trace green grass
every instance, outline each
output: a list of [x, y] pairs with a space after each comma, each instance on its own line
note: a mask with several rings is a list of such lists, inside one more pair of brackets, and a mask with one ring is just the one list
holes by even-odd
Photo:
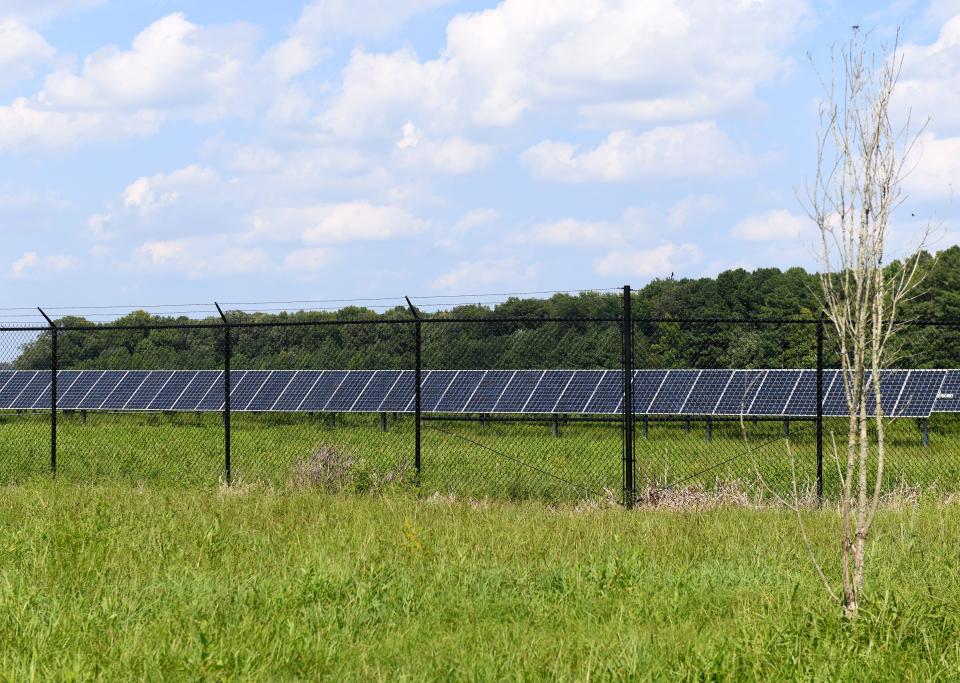
[[[496, 680], [955, 680], [960, 674], [960, 508], [933, 500], [880, 515], [870, 552], [869, 597], [857, 622], [846, 623], [818, 585], [796, 533], [796, 520], [786, 511], [729, 509], [683, 512], [553, 508], [534, 503], [431, 502], [404, 496], [327, 495], [257, 487], [235, 490], [72, 485], [48, 482], [0, 489], [0, 680]], [[835, 512], [805, 512], [816, 553], [827, 559], [837, 546]]]
[[[569, 500], [622, 491], [622, 437], [620, 424], [560, 424], [560, 438], [552, 437], [549, 423], [476, 423], [424, 421], [422, 436], [421, 491], [509, 499]], [[60, 414], [58, 426], [58, 477], [72, 481], [115, 481], [186, 485], [214, 485], [224, 477], [224, 431], [219, 415], [117, 415], [90, 413], [84, 422], [78, 414]], [[683, 422], [651, 422], [645, 434], [641, 421], [637, 421], [635, 444], [638, 484], [713, 487], [719, 482], [761, 492], [756, 476], [758, 469], [767, 485], [782, 494], [790, 491], [792, 475], [781, 422], [746, 423], [746, 440], [738, 422], [715, 423], [709, 442], [704, 422], [692, 422], [688, 432]], [[232, 473], [235, 480], [285, 485], [293, 470], [323, 444], [350, 453], [361, 469], [412, 473], [414, 454], [413, 420], [409, 417], [391, 418], [387, 432], [380, 432], [377, 415], [339, 417], [335, 426], [325, 416], [233, 414]], [[912, 486], [960, 491], [960, 418], [937, 414], [931, 422], [929, 447], [922, 447], [916, 423], [904, 420], [889, 424], [887, 487]], [[47, 415], [0, 415], [0, 482], [19, 482], [50, 477], [50, 429]], [[793, 422], [790, 433], [800, 487], [810, 489], [815, 483], [815, 433], [812, 422]], [[829, 456], [830, 432], [843, 433], [843, 421], [827, 420], [825, 492], [834, 496], [839, 488], [836, 468]]]

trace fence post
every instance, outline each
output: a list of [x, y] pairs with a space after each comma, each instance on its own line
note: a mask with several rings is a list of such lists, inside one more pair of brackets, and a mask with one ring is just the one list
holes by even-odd
[[634, 478], [634, 447], [633, 428], [634, 424], [633, 405], [633, 388], [632, 383], [633, 373], [632, 323], [631, 300], [631, 289], [629, 285], [625, 285], [623, 289], [623, 313], [622, 334], [623, 352], [622, 359], [623, 369], [623, 435], [624, 471], [623, 475], [624, 489], [624, 505], [629, 509], [633, 508], [636, 494]]
[[52, 477], [56, 478], [57, 470], [57, 386], [58, 364], [58, 328], [52, 319], [38, 306], [38, 309], [50, 326], [51, 330], [51, 351], [52, 355], [50, 388], [51, 386], [51, 417], [50, 421], [51, 427], [51, 437], [50, 441], [51, 449], [51, 457], [50, 464]]
[[231, 385], [230, 376], [232, 349], [231, 331], [229, 322], [219, 304], [215, 302], [216, 307], [223, 321], [224, 337], [224, 383], [223, 387], [224, 395], [224, 407], [223, 411], [225, 458], [224, 463], [226, 484], [230, 486], [232, 482], [231, 441]]
[[818, 502], [822, 503], [823, 497], [823, 356], [824, 322], [825, 314], [822, 310], [816, 328], [817, 352], [816, 392], [816, 481]]
[[419, 486], [421, 481], [421, 383], [422, 361], [422, 331], [419, 313], [408, 297], [404, 297], [415, 319], [414, 327], [415, 339], [415, 375], [414, 398], [415, 420], [415, 467], [416, 485]]

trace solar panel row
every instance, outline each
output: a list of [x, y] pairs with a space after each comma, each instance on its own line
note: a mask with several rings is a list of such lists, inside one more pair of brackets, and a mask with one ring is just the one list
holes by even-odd
[[[622, 409], [622, 373], [618, 370], [425, 370], [422, 379], [422, 411], [434, 413], [619, 414]], [[637, 370], [633, 379], [635, 413], [651, 415], [813, 417], [816, 412], [816, 374], [814, 370]], [[413, 412], [414, 372], [394, 370], [272, 370], [242, 370], [231, 373], [231, 406], [234, 411]], [[131, 411], [218, 411], [223, 409], [223, 374], [218, 370], [59, 371], [58, 376], [58, 408], [67, 409]], [[932, 412], [960, 412], [960, 370], [888, 370], [881, 374], [882, 408], [888, 416], [926, 417]], [[45, 371], [5, 371], [0, 371], [0, 410], [50, 409], [50, 374]], [[842, 374], [836, 370], [824, 370], [824, 415], [846, 415], [846, 396]]]

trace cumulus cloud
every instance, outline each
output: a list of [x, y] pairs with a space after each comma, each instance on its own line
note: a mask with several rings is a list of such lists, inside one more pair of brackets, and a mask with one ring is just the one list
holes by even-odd
[[322, 39], [332, 39], [345, 36], [354, 37], [381, 37], [397, 29], [407, 20], [418, 13], [448, 4], [451, 0], [313, 0], [302, 11], [295, 28], [296, 34], [303, 34]]
[[375, 241], [414, 236], [429, 228], [428, 222], [417, 217], [401, 207], [376, 205], [368, 202], [357, 201], [343, 203], [296, 207], [267, 208], [256, 210], [251, 218], [250, 238], [267, 238], [282, 241], [301, 240], [307, 244], [335, 244], [359, 241]]
[[427, 138], [412, 122], [408, 122], [403, 126], [401, 139], [396, 143], [396, 156], [402, 166], [421, 168], [454, 174], [467, 174], [486, 166], [492, 158], [492, 150], [489, 146], [476, 143], [458, 136], [454, 136], [436, 140]]
[[12, 279], [24, 279], [31, 277], [49, 276], [78, 266], [78, 260], [73, 256], [62, 254], [52, 254], [41, 257], [34, 251], [28, 251], [12, 263], [8, 271], [8, 277]]
[[179, 272], [189, 279], [195, 280], [220, 275], [235, 275], [266, 271], [273, 264], [265, 250], [255, 247], [238, 246], [233, 235], [209, 235], [170, 240], [156, 240], [145, 242], [134, 251], [134, 261], [141, 267], [161, 271], [170, 270]]
[[458, 233], [462, 234], [483, 226], [488, 225], [496, 221], [499, 217], [499, 213], [493, 208], [486, 207], [471, 210], [464, 214], [454, 225], [454, 231]]
[[666, 243], [649, 249], [612, 251], [594, 261], [594, 270], [600, 275], [610, 277], [614, 276], [627, 277], [651, 277], [668, 275], [674, 272], [685, 272], [702, 260], [703, 252], [697, 244], [687, 243], [678, 244]]
[[903, 118], [910, 111], [915, 121], [923, 121], [932, 116], [932, 123], [939, 135], [954, 135], [960, 133], [960, 12], [943, 23], [936, 41], [930, 44], [906, 44], [900, 49], [903, 62], [901, 77], [894, 94], [893, 105]]
[[332, 263], [336, 258], [337, 254], [335, 250], [328, 248], [310, 248], [291, 251], [285, 257], [283, 265], [284, 270], [297, 272], [312, 273], [323, 269]]
[[780, 74], [789, 61], [780, 53], [807, 11], [803, 0], [776, 2], [715, 2], [711, 0], [665, 0], [661, 2], [506, 0], [494, 8], [457, 16], [448, 23], [446, 45], [438, 58], [421, 62], [409, 49], [380, 55], [357, 49], [342, 74], [341, 84], [321, 118], [323, 125], [338, 134], [359, 137], [376, 131], [393, 130], [412, 115], [431, 129], [458, 129], [465, 123], [488, 126], [512, 125], [526, 112], [554, 104], [577, 108], [584, 123], [650, 123], [707, 117], [752, 101], [756, 86]]
[[0, 86], [5, 86], [32, 77], [35, 73], [38, 67], [51, 61], [55, 54], [55, 50], [41, 35], [14, 17], [0, 18]]
[[615, 182], [647, 178], [722, 177], [744, 172], [751, 167], [752, 161], [713, 121], [666, 127], [658, 127], [639, 134], [624, 130], [613, 132], [594, 149], [579, 151], [576, 146], [564, 142], [544, 141], [528, 149], [523, 155], [523, 160], [537, 177], [564, 182]]
[[32, 24], [47, 21], [66, 14], [106, 4], [107, 0], [0, 0], [0, 16], [12, 16]]
[[811, 230], [814, 226], [808, 217], [780, 209], [752, 215], [746, 217], [737, 223], [731, 230], [731, 236], [735, 238], [750, 241], [795, 240]]
[[537, 269], [535, 264], [522, 265], [513, 257], [497, 259], [483, 259], [472, 261], [461, 261], [451, 270], [434, 279], [430, 284], [433, 289], [462, 292], [468, 289], [528, 281], [536, 275]]
[[548, 246], [568, 246], [577, 247], [600, 246], [623, 246], [643, 235], [647, 230], [644, 212], [636, 208], [629, 208], [618, 221], [607, 221], [585, 220], [569, 217], [539, 224], [512, 237], [510, 241], [525, 244], [534, 244]]

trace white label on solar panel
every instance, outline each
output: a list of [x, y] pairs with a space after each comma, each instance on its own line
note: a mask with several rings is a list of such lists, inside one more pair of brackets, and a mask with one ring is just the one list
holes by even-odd
[[803, 376], [803, 371], [801, 370], [798, 374], [797, 379], [792, 388], [782, 409], [780, 414], [784, 415], [789, 404]]
[[117, 389], [122, 383], [129, 373], [129, 370], [126, 370], [120, 379], [111, 391], [107, 393], [102, 402], [98, 405], [96, 409], [101, 410], [109, 398]]
[[401, 370], [398, 374], [395, 380], [391, 385], [389, 389], [384, 393], [383, 398], [379, 404], [377, 409], [379, 413], [382, 408], [383, 404], [386, 400], [386, 399], [396, 386], [399, 381], [403, 375], [404, 371]]
[[546, 375], [547, 371], [543, 370], [534, 387], [521, 409], [520, 412], [525, 414], [527, 406], [532, 399], [534, 395], [536, 395], [537, 390], [542, 382], [543, 379]]
[[[752, 412], [753, 406], [760, 394], [763, 385], [768, 377], [772, 371], [768, 370], [763, 372], [762, 378], [751, 401], [751, 403], [747, 410], [745, 414], [751, 414]], [[753, 384], [756, 378], [751, 382], [751, 386]]]
[[170, 374], [159, 390], [153, 397], [150, 402], [144, 410], [150, 410], [154, 402], [157, 398], [163, 391], [167, 385], [173, 378], [176, 374], [173, 370]]
[[470, 395], [464, 403], [462, 409], [458, 412], [462, 413], [466, 413], [466, 408], [482, 384], [490, 370], [484, 370], [480, 380], [473, 390]]
[[656, 399], [663, 387], [671, 371], [667, 370], [664, 375], [659, 385], [657, 390], [654, 394], [647, 406], [645, 411], [642, 412], [645, 414], [647, 414], [654, 403]]
[[736, 370], [731, 370], [729, 375], [728, 380], [723, 389], [714, 406], [713, 412], [712, 410], [710, 415], [715, 415], [718, 408], [722, 402], [723, 398], [727, 391], [731, 383], [736, 372]]
[[945, 399], [949, 400], [954, 398], [954, 394], [952, 393], [938, 393], [937, 398], [938, 399]]
[[287, 390], [296, 377], [299, 371], [294, 371], [293, 375], [290, 378], [286, 384], [283, 388], [277, 395], [275, 400], [268, 410], [273, 412], [275, 408], [280, 399]]
[[100, 375], [93, 383], [77, 404], [78, 408], [86, 398], [94, 389], [99, 382], [103, 379], [106, 374], [106, 371], [101, 371]]
[[574, 378], [577, 371], [572, 371], [570, 376], [568, 380], [560, 394], [557, 399], [550, 413], [556, 413], [556, 409], [570, 385]]
[[349, 377], [350, 371], [344, 371], [344, 374], [342, 378], [335, 389], [331, 393], [321, 412], [325, 412], [331, 401], [334, 396], [347, 379]]
[[170, 409], [172, 410], [186, 392], [190, 385], [196, 378], [200, 371], [195, 371], [193, 376], [191, 377], [177, 396], [170, 404]]
[[244, 408], [251, 406], [259, 394], [267, 384], [270, 380], [275, 371], [270, 371], [267, 377], [258, 389], [254, 393]]
[[33, 371], [33, 374], [23, 387], [17, 394], [7, 407], [12, 406], [24, 391], [29, 385], [38, 375], [38, 371]]
[[356, 405], [359, 401], [361, 397], [375, 377], [381, 371], [373, 371], [354, 401], [351, 405], [348, 412], [353, 412]]
[[299, 412], [307, 398], [316, 386], [320, 381], [324, 374], [325, 374], [326, 370], [322, 370], [318, 373], [317, 377], [310, 387], [304, 395], [300, 402], [297, 406], [296, 411]]
[[694, 388], [699, 380], [701, 376], [703, 371], [699, 370], [697, 375], [690, 387], [682, 405], [681, 406], [679, 412], [680, 414], [684, 414], [684, 409], [692, 393]]
[[517, 372], [515, 369], [510, 378], [504, 385], [504, 386], [493, 405], [492, 412], [497, 412], [496, 409], [506, 390], [515, 377]]
[[140, 389], [153, 373], [153, 371], [148, 371], [141, 382], [134, 391], [128, 398], [121, 410], [125, 410], [127, 406], [134, 396], [138, 393]]

